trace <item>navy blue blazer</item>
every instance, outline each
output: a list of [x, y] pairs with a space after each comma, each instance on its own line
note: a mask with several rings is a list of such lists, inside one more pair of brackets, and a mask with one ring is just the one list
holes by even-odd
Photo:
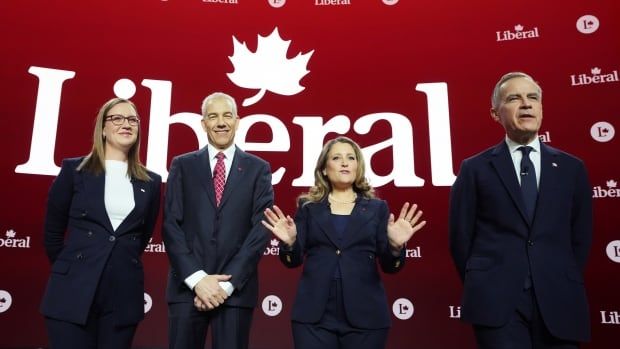
[[270, 237], [269, 232], [261, 224], [265, 208], [273, 206], [273, 189], [271, 183], [271, 172], [269, 164], [263, 160], [237, 148], [226, 183], [220, 206], [216, 206], [215, 193], [207, 147], [176, 157], [172, 161], [167, 184], [164, 209], [163, 236], [171, 266], [168, 279], [167, 292], [167, 301], [171, 303], [180, 302], [193, 302], [194, 292], [183, 283], [187, 277], [201, 269], [210, 274], [232, 274], [230, 281], [235, 289], [232, 296], [227, 299], [224, 305], [246, 307], [254, 307], [257, 301], [258, 291], [258, 279], [257, 266]]
[[75, 170], [84, 158], [72, 158], [63, 160], [61, 170], [49, 190], [44, 232], [44, 246], [51, 264], [51, 273], [42, 302], [41, 311], [45, 316], [79, 324], [85, 324], [98, 287], [110, 287], [110, 285], [98, 285], [105, 268], [114, 267], [111, 271], [115, 305], [114, 320], [117, 325], [129, 325], [138, 323], [144, 316], [144, 277], [141, 256], [151, 236], [159, 212], [161, 179], [159, 175], [149, 171], [150, 181], [132, 180], [135, 207], [115, 231], [107, 214], [104, 201], [105, 174], [94, 175], [86, 171]]
[[537, 302], [546, 326], [554, 336], [568, 340], [587, 341], [590, 337], [589, 311], [584, 285], [583, 272], [590, 249], [592, 237], [592, 211], [591, 190], [585, 167], [580, 159], [541, 143], [541, 164], [538, 201], [533, 222], [528, 222], [513, 163], [506, 143], [503, 141], [497, 145], [462, 162], [460, 172], [452, 188], [450, 203], [450, 247], [453, 260], [464, 283], [461, 316], [465, 321], [484, 326], [500, 326], [506, 323], [522, 293], [529, 268]]
[[377, 259], [385, 273], [395, 273], [405, 265], [405, 249], [397, 258], [391, 254], [387, 237], [388, 207], [385, 201], [358, 197], [341, 242], [338, 241], [337, 234], [330, 219], [331, 211], [327, 200], [318, 203], [300, 202], [295, 218], [297, 230], [297, 238], [290, 250], [281, 247], [279, 258], [284, 265], [291, 268], [304, 264], [303, 272], [300, 280], [294, 305], [292, 311], [292, 320], [305, 323], [314, 323], [320, 320], [325, 310], [331, 285], [337, 265], [340, 267], [343, 298], [347, 318], [352, 325], [359, 328], [371, 329], [386, 328], [390, 326], [390, 313], [383, 284], [377, 266]]

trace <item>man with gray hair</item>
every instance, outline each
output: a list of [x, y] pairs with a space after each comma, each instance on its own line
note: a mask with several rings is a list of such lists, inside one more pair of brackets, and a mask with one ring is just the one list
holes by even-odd
[[487, 349], [576, 348], [590, 337], [589, 311], [584, 285], [583, 273], [590, 249], [592, 237], [592, 205], [589, 182], [584, 164], [578, 158], [539, 142], [538, 133], [542, 120], [542, 90], [532, 77], [522, 72], [513, 72], [505, 75], [498, 81], [493, 92], [491, 114], [492, 118], [503, 126], [506, 136], [500, 143], [462, 162], [460, 172], [451, 190], [449, 232], [451, 254], [464, 286], [462, 300], [461, 319], [473, 325], [478, 347]]
[[253, 310], [257, 302], [258, 288], [257, 265], [270, 236], [261, 223], [265, 209], [273, 205], [273, 193], [270, 167], [267, 162], [236, 147], [234, 137], [239, 124], [236, 103], [232, 97], [219, 91], [206, 97], [202, 104], [202, 125], [210, 143], [202, 149], [175, 157], [172, 162], [168, 179], [164, 209], [163, 236], [171, 266], [168, 279], [167, 296], [169, 307], [169, 338], [170, 348], [189, 349], [203, 349], [208, 328], [211, 324], [213, 349], [247, 349]]

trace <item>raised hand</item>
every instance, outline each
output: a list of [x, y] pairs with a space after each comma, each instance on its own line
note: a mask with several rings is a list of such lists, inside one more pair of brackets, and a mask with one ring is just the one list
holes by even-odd
[[423, 213], [421, 210], [417, 210], [417, 204], [410, 205], [407, 201], [401, 209], [397, 220], [395, 220], [394, 214], [390, 214], [387, 227], [387, 233], [390, 246], [393, 252], [399, 252], [411, 237], [426, 224], [426, 221], [419, 221]]
[[262, 224], [278, 238], [288, 246], [292, 246], [296, 240], [297, 231], [296, 230], [296, 226], [293, 219], [289, 216], [284, 214], [278, 207], [274, 205], [273, 210], [268, 207], [265, 211], [265, 215], [266, 221], [262, 219]]

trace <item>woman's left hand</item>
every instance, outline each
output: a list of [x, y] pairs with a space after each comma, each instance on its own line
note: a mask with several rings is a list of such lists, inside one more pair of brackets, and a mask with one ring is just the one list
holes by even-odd
[[394, 214], [390, 214], [387, 227], [387, 234], [391, 250], [395, 253], [400, 251], [411, 237], [426, 224], [426, 221], [420, 221], [423, 212], [416, 209], [418, 208], [416, 204], [410, 205], [407, 201], [401, 209], [398, 219], [395, 219]]

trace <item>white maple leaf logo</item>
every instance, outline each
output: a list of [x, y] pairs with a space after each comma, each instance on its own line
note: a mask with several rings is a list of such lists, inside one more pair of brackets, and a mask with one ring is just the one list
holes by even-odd
[[233, 35], [234, 55], [229, 57], [235, 69], [232, 73], [227, 74], [230, 80], [236, 85], [241, 87], [260, 90], [257, 94], [244, 100], [242, 106], [249, 106], [259, 101], [264, 95], [267, 90], [277, 94], [289, 96], [298, 93], [306, 89], [298, 83], [309, 72], [306, 67], [314, 50], [303, 54], [299, 52], [296, 57], [289, 60], [286, 56], [291, 40], [282, 40], [276, 27], [270, 35], [266, 37], [258, 36], [258, 40], [256, 52], [251, 52], [247, 47], [245, 42], [241, 43]]

